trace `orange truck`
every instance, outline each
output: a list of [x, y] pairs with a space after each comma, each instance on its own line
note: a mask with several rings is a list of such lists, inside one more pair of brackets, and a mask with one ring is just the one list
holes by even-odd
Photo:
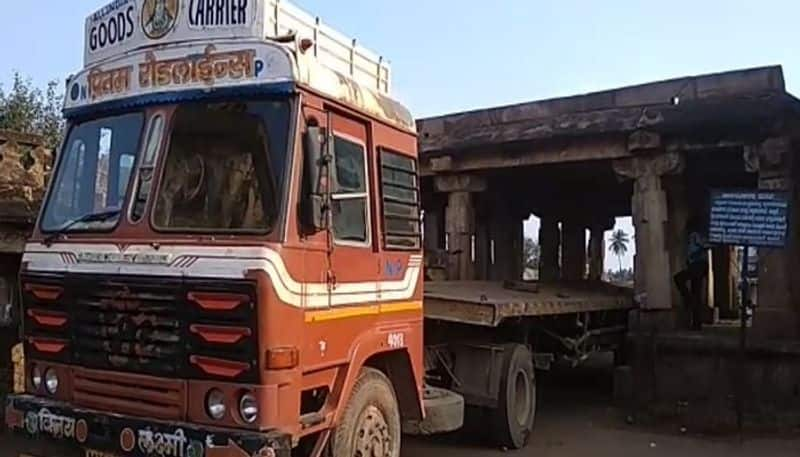
[[[22, 442], [21, 454], [39, 457], [260, 457], [307, 455], [399, 457], [402, 431], [429, 434], [461, 428], [466, 404], [491, 414], [495, 441], [509, 447], [523, 447], [532, 431], [536, 404], [534, 367], [545, 368], [559, 348], [533, 353], [531, 322], [553, 322], [558, 328], [583, 329], [584, 338], [556, 337], [571, 353], [608, 344], [596, 338], [622, 329], [602, 319], [605, 330], [590, 329], [573, 302], [567, 314], [535, 312], [533, 307], [511, 306], [508, 286], [478, 300], [460, 296], [472, 289], [459, 285], [431, 287], [431, 315], [423, 316], [423, 263], [416, 125], [408, 110], [389, 96], [391, 70], [384, 60], [283, 0], [116, 0], [86, 18], [85, 69], [68, 79], [64, 112], [69, 125], [33, 235], [25, 247], [20, 273], [26, 392], [8, 397], [4, 422]], [[616, 296], [586, 313], [624, 311], [627, 302]], [[423, 348], [423, 327], [427, 326], [429, 345]]]

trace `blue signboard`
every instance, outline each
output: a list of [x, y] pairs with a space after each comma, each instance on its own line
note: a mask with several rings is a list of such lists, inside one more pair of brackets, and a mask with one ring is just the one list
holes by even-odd
[[751, 190], [716, 190], [711, 193], [711, 210], [709, 228], [709, 242], [713, 244], [776, 248], [785, 248], [788, 230], [789, 214], [789, 196], [787, 192]]

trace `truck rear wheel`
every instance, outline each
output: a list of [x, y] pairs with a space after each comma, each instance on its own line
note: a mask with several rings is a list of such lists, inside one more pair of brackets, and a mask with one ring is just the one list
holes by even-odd
[[364, 368], [357, 380], [340, 422], [332, 434], [330, 448], [332, 457], [399, 457], [400, 453], [401, 429], [400, 414], [395, 392], [389, 379], [380, 371], [370, 368]]
[[534, 426], [537, 405], [536, 396], [535, 372], [532, 354], [526, 346], [517, 344], [505, 345], [504, 354], [503, 369], [500, 382], [500, 393], [497, 408], [492, 411], [492, 421], [494, 428], [494, 439], [498, 445], [512, 449], [519, 449], [527, 445]]

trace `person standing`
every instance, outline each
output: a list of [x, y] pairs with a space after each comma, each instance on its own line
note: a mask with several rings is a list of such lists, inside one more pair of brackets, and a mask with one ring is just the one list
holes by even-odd
[[704, 299], [703, 301], [704, 282], [708, 274], [709, 262], [708, 253], [709, 247], [706, 237], [702, 232], [702, 228], [696, 219], [691, 219], [687, 225], [688, 232], [687, 255], [687, 263], [686, 268], [677, 273], [674, 277], [674, 281], [678, 289], [689, 314], [691, 329], [697, 331], [702, 330]]

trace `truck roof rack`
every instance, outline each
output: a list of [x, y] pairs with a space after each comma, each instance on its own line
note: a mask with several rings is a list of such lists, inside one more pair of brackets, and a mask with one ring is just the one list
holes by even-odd
[[391, 72], [389, 62], [376, 53], [358, 44], [356, 40], [350, 38], [325, 24], [321, 20], [286, 0], [267, 0], [265, 7], [265, 28], [268, 38], [278, 38], [294, 34], [298, 40], [307, 39], [313, 40], [312, 54], [321, 64], [335, 71], [348, 76], [360, 84], [373, 89], [382, 94], [389, 94], [391, 86]]

